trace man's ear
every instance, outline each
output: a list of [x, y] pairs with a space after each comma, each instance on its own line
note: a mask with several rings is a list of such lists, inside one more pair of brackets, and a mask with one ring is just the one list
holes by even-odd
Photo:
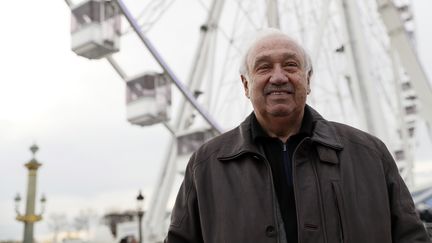
[[241, 75], [241, 78], [245, 94], [246, 97], [249, 98], [250, 98], [249, 95], [249, 82], [244, 75]]
[[312, 69], [308, 72], [307, 77], [307, 94], [310, 94], [311, 90], [310, 85], [311, 78], [313, 73]]

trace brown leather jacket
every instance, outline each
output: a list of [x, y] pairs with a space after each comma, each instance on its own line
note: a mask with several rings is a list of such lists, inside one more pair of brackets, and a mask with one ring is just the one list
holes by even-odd
[[[348, 126], [324, 120], [313, 108], [307, 107], [312, 113], [315, 126], [312, 136], [304, 139], [299, 145], [293, 155], [293, 175], [298, 221], [298, 235], [300, 243], [335, 243], [339, 242], [358, 243], [411, 243], [430, 242], [423, 226], [416, 213], [410, 194], [400, 176], [395, 163], [384, 144], [378, 139], [368, 134]], [[262, 150], [253, 144], [251, 140], [250, 116], [238, 127], [206, 143], [191, 157], [173, 210], [168, 235], [164, 242], [171, 243], [187, 242], [242, 243], [286, 243], [285, 234], [273, 185], [271, 170]]]

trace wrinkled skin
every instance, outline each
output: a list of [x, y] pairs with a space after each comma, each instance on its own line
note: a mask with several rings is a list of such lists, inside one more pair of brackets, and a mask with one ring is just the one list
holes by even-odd
[[[286, 36], [274, 35], [260, 40], [251, 48], [246, 60], [248, 69], [248, 75], [241, 77], [246, 95], [251, 101], [258, 120], [266, 131], [278, 137], [287, 138], [298, 130], [302, 119], [307, 96], [310, 91], [309, 78], [306, 68], [305, 56], [302, 49], [294, 42]], [[286, 128], [287, 121], [293, 131], [281, 131]]]

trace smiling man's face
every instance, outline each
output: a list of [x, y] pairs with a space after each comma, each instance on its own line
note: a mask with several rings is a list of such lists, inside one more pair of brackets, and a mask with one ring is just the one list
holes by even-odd
[[248, 70], [248, 77], [242, 76], [242, 80], [244, 87], [246, 96], [250, 99], [257, 117], [267, 119], [274, 117], [282, 117], [292, 115], [297, 113], [302, 114], [306, 101], [307, 94], [309, 93], [309, 78], [306, 69], [306, 64], [305, 55], [303, 51], [297, 44], [287, 37], [279, 35], [275, 35], [266, 37], [256, 43], [251, 49], [246, 59]]

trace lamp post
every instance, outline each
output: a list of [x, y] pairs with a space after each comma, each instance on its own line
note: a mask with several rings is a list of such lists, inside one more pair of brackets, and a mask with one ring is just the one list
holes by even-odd
[[144, 197], [141, 192], [141, 190], [140, 190], [138, 195], [136, 199], [137, 201], [137, 206], [138, 224], [138, 233], [139, 241], [137, 242], [141, 243], [143, 242], [142, 231], [142, 220], [144, 213], [143, 207]]
[[35, 154], [39, 149], [37, 145], [31, 145], [30, 149], [34, 157], [27, 163], [25, 165], [29, 171], [28, 176], [28, 181], [26, 201], [26, 208], [25, 215], [20, 214], [19, 206], [21, 199], [21, 195], [17, 194], [14, 200], [15, 202], [16, 220], [20, 221], [24, 223], [24, 232], [23, 243], [33, 243], [34, 223], [42, 220], [42, 214], [44, 213], [46, 200], [45, 196], [43, 194], [40, 200], [41, 204], [41, 214], [35, 214], [36, 189], [36, 185], [37, 171], [42, 164], [38, 162], [35, 158]]

